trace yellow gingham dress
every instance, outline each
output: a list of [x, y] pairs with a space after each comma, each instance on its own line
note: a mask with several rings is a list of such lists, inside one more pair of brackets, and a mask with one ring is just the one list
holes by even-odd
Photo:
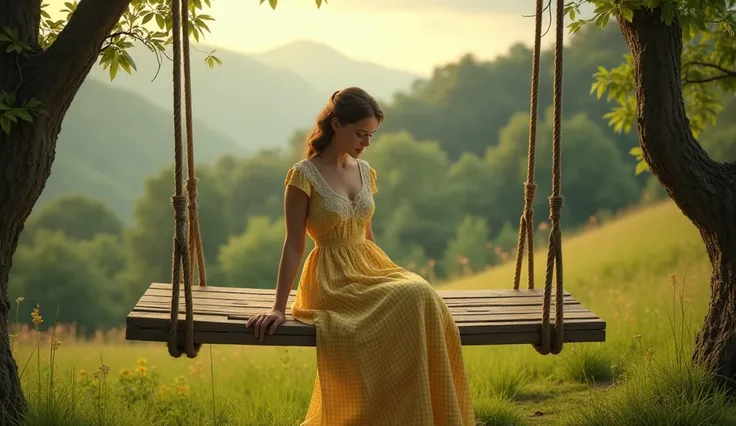
[[365, 160], [358, 160], [364, 187], [352, 201], [334, 192], [311, 162], [302, 159], [289, 170], [285, 183], [301, 189], [310, 197], [306, 228], [315, 245], [305, 262], [292, 311], [295, 319], [315, 326], [317, 335], [317, 374], [309, 409], [302, 426], [473, 426], [474, 420], [471, 397], [463, 360], [459, 331], [442, 299], [425, 279], [398, 266], [375, 244], [365, 238], [366, 226], [375, 211], [376, 173]]

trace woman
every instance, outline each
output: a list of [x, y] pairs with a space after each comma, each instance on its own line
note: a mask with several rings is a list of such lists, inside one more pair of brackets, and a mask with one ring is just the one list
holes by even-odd
[[315, 247], [306, 259], [292, 312], [295, 319], [316, 326], [317, 344], [317, 377], [307, 415], [302, 425], [408, 426], [413, 425], [474, 426], [472, 403], [462, 355], [459, 331], [442, 299], [425, 279], [394, 264], [375, 243], [370, 223], [375, 207], [373, 197], [377, 190], [376, 173], [360, 156], [370, 144], [370, 139], [383, 119], [383, 113], [375, 100], [360, 88], [351, 87], [335, 93], [320, 114], [307, 143], [306, 158], [292, 167], [286, 176], [285, 207], [286, 235], [278, 275], [276, 299], [272, 310], [252, 317], [247, 323], [262, 341], [267, 328], [270, 335], [284, 322], [287, 302], [305, 246], [305, 232], [315, 241]]

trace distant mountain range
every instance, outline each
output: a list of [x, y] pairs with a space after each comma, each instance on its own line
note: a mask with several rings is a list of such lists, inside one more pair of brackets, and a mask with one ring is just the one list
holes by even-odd
[[[293, 130], [310, 126], [319, 110], [335, 90], [351, 85], [361, 86], [379, 98], [388, 100], [396, 90], [408, 90], [416, 76], [406, 72], [387, 69], [375, 64], [353, 60], [324, 45], [308, 42], [295, 42], [265, 53], [250, 55], [218, 49], [215, 55], [224, 63], [211, 69], [203, 62], [211, 47], [194, 44], [191, 53], [193, 104], [194, 115], [219, 131], [250, 149], [285, 145]], [[106, 71], [96, 66], [89, 77], [116, 87], [133, 91], [148, 101], [167, 110], [172, 111], [172, 62], [165, 59], [159, 70], [155, 55], [143, 47], [138, 47], [130, 51], [139, 70], [131, 75], [121, 72], [111, 83]]]
[[322, 94], [330, 94], [343, 87], [358, 86], [365, 89], [380, 101], [391, 102], [394, 93], [398, 90], [407, 90], [415, 80], [420, 77], [406, 71], [386, 68], [367, 61], [359, 61], [348, 58], [331, 47], [321, 44], [305, 41], [296, 41], [262, 54], [252, 56], [257, 60], [273, 67], [293, 72], [306, 80]]
[[[311, 126], [315, 116], [334, 90], [350, 85], [360, 85], [380, 99], [390, 99], [392, 92], [408, 90], [415, 76], [406, 72], [387, 69], [371, 63], [352, 60], [327, 46], [306, 42], [295, 42], [262, 54], [250, 55], [219, 49], [216, 54], [224, 63], [210, 70], [203, 61], [210, 48], [193, 44], [191, 55], [195, 138], [197, 161], [210, 162], [225, 153], [242, 154], [260, 149], [286, 146], [288, 138], [296, 130]], [[37, 208], [52, 198], [69, 193], [80, 193], [101, 199], [113, 208], [124, 220], [128, 220], [135, 200], [142, 194], [144, 180], [163, 167], [172, 164], [172, 62], [164, 57], [159, 70], [155, 55], [143, 46], [129, 50], [138, 68], [131, 76], [121, 70], [114, 81], [110, 81], [108, 71], [95, 65], [70, 107], [62, 127], [52, 172]]]

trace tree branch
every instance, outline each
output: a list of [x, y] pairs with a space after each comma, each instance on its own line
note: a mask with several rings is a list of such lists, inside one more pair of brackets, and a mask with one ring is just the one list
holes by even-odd
[[692, 84], [705, 83], [727, 79], [736, 78], [736, 72], [725, 68], [719, 65], [715, 64], [697, 61], [692, 61], [685, 64], [684, 66], [689, 68], [691, 66], [697, 66], [714, 69], [722, 73], [718, 75], [713, 76], [699, 79], [684, 79], [683, 82], [685, 84]]
[[34, 95], [48, 105], [68, 105], [84, 80], [99, 54], [102, 44], [129, 5], [131, 0], [81, 0], [65, 27], [51, 46], [42, 54], [33, 59], [33, 72], [23, 86], [38, 90]]
[[702, 148], [691, 132], [684, 105], [681, 76], [682, 30], [677, 18], [669, 26], [662, 22], [660, 7], [653, 10], [642, 8], [635, 11], [631, 22], [619, 18], [621, 30], [633, 56], [637, 104], [637, 124], [643, 154], [651, 170], [683, 212], [701, 229], [711, 229], [713, 225], [708, 210], [730, 198], [734, 189], [727, 184], [731, 177], [723, 165], [712, 160]]

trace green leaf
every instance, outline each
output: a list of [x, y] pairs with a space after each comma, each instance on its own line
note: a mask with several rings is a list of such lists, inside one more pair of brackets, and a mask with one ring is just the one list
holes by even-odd
[[119, 60], [117, 52], [114, 52], [113, 56], [110, 62], [110, 67], [109, 72], [111, 82], [116, 77], [119, 67]]
[[5, 115], [0, 115], [0, 127], [4, 132], [7, 135], [11, 134], [10, 133], [11, 126], [11, 122], [7, 119]]
[[269, 0], [269, 5], [271, 6], [272, 10], [275, 10], [277, 6], [278, 2], [278, 0]]
[[147, 12], [143, 17], [142, 21], [142, 25], [143, 25], [147, 24], [150, 20], [154, 18], [155, 14], [152, 12]]
[[648, 164], [644, 161], [642, 160], [637, 163], [635, 170], [635, 175], [639, 175], [644, 172], [648, 170], [649, 170]]
[[14, 114], [23, 120], [28, 122], [31, 123], [33, 122], [33, 119], [30, 113], [26, 110], [22, 108], [17, 108], [13, 110]]

